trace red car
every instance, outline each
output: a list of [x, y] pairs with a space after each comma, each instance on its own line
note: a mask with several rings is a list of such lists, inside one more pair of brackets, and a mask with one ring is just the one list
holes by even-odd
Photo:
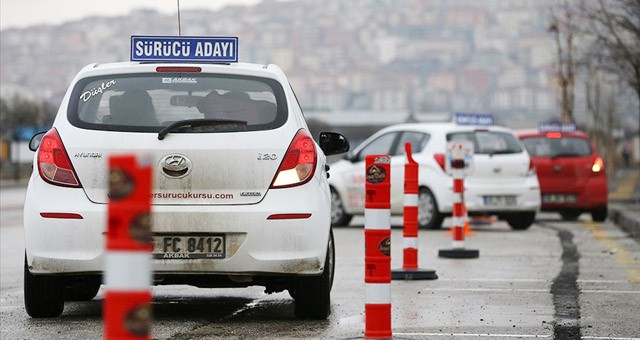
[[607, 207], [608, 185], [603, 159], [598, 155], [587, 134], [576, 130], [574, 125], [564, 126], [554, 125], [550, 126], [541, 124], [539, 130], [520, 131], [516, 133], [525, 146], [537, 171], [541, 194], [541, 211], [558, 211], [564, 220], [576, 220], [580, 214], [586, 212], [591, 214], [593, 221], [602, 222], [607, 218]]

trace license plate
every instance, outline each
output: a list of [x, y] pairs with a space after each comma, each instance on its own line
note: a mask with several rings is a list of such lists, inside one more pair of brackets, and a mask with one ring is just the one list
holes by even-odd
[[154, 236], [154, 249], [152, 254], [154, 259], [222, 259], [226, 257], [225, 248], [225, 235], [219, 235], [193, 236], [177, 235]]
[[483, 196], [484, 204], [485, 206], [492, 207], [511, 207], [516, 206], [517, 201], [516, 200], [516, 196]]
[[545, 203], [575, 203], [576, 201], [576, 195], [570, 194], [543, 194], [542, 197], [542, 202]]

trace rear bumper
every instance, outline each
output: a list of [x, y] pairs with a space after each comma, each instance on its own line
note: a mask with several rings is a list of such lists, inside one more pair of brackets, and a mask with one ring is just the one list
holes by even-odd
[[[540, 210], [540, 190], [538, 182], [535, 177], [528, 177], [519, 182], [505, 182], [498, 185], [495, 183], [477, 183], [464, 181], [464, 201], [468, 212], [472, 213], [487, 214], [528, 211], [533, 212]], [[440, 193], [440, 197], [437, 197], [440, 211], [446, 214], [452, 213], [453, 191], [452, 185], [448, 190]], [[515, 196], [516, 201], [514, 205], [504, 206], [493, 206], [487, 205], [484, 198], [486, 196]]]
[[[156, 274], [199, 274], [258, 275], [315, 275], [323, 272], [330, 227], [330, 197], [328, 191], [314, 180], [300, 187], [268, 191], [261, 203], [249, 205], [203, 206], [153, 205], [152, 210], [153, 232], [165, 234], [213, 233], [226, 235], [226, 259], [152, 260], [153, 270]], [[25, 204], [24, 222], [27, 259], [31, 272], [38, 274], [81, 274], [102, 272], [105, 252], [105, 232], [107, 228], [107, 205], [89, 202], [83, 190], [52, 186], [45, 183], [36, 174], [30, 181]], [[79, 214], [83, 219], [42, 218], [40, 212], [63, 212]], [[309, 218], [267, 220], [271, 214], [298, 213], [312, 214]]]
[[541, 210], [546, 211], [579, 210], [588, 210], [606, 206], [608, 201], [608, 187], [606, 175], [597, 176], [591, 177], [579, 184], [569, 182], [558, 179], [543, 179], [541, 182], [541, 195], [555, 194], [566, 195], [575, 195], [575, 202], [569, 203], [552, 203], [541, 201]]

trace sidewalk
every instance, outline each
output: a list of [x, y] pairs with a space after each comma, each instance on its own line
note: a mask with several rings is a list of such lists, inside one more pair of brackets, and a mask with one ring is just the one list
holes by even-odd
[[616, 175], [616, 177], [609, 182], [610, 189], [608, 210], [609, 208], [608, 218], [628, 233], [640, 243], [640, 168], [633, 168], [631, 169], [621, 169]]

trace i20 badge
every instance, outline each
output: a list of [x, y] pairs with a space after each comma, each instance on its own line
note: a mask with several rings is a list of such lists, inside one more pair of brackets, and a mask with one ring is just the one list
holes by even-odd
[[159, 165], [161, 169], [163, 174], [167, 177], [176, 179], [185, 177], [191, 172], [193, 165], [191, 160], [187, 157], [183, 155], [177, 154], [169, 154], [161, 159]]

